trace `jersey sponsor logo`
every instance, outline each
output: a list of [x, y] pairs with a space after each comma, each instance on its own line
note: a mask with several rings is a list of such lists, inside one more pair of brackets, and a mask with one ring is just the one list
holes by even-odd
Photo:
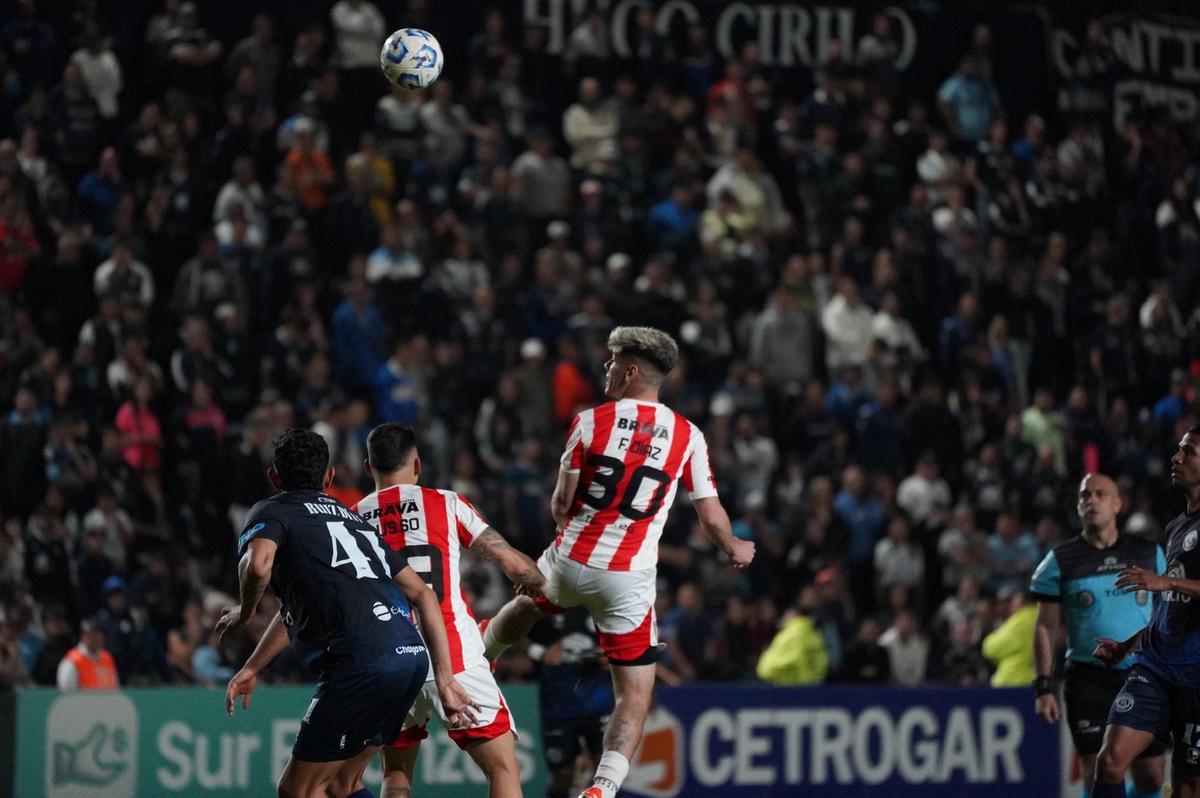
[[1124, 563], [1120, 562], [1118, 558], [1114, 556], [1108, 556], [1104, 559], [1103, 563], [1097, 566], [1096, 571], [1101, 573], [1106, 572], [1119, 571], [1126, 567]]
[[64, 695], [56, 700], [48, 714], [45, 739], [46, 769], [42, 795], [52, 798], [74, 798], [81, 796], [100, 798], [117, 798], [134, 794], [136, 785], [139, 731], [137, 710], [129, 697], [117, 692], [83, 691]]
[[652, 422], [639, 423], [636, 418], [618, 418], [616, 427], [621, 430], [629, 430], [634, 435], [661, 440], [666, 440], [670, 437], [667, 428]]
[[1085, 608], [1092, 606], [1095, 602], [1095, 596], [1090, 590], [1082, 590], [1075, 594], [1075, 600], [1078, 605]]
[[427, 649], [423, 646], [419, 645], [403, 645], [395, 648], [395, 653], [403, 655], [409, 655], [425, 653]]
[[685, 774], [681, 766], [684, 761], [684, 742], [686, 734], [678, 718], [664, 708], [658, 707], [647, 716], [641, 743], [632, 760], [630, 770], [623, 786], [639, 794], [655, 798], [675, 798], [684, 786]]
[[418, 512], [418, 507], [415, 500], [410, 499], [408, 500], [403, 500], [377, 507], [362, 513], [362, 517], [369, 521], [388, 516], [401, 514]]
[[1183, 547], [1184, 551], [1192, 551], [1200, 540], [1200, 531], [1193, 529], [1186, 534], [1183, 543]]
[[1135, 704], [1135, 699], [1127, 693], [1123, 692], [1116, 697], [1113, 703], [1113, 708], [1116, 712], [1125, 713], [1131, 710]]
[[403, 608], [398, 605], [391, 605], [390, 607], [381, 602], [377, 601], [373, 605], [372, 609], [373, 613], [378, 620], [385, 622], [391, 620], [391, 618], [397, 615], [408, 617], [408, 613]]

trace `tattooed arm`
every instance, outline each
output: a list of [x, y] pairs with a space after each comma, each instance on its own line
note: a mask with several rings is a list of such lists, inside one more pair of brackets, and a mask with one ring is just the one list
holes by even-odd
[[513, 584], [532, 592], [541, 594], [545, 586], [545, 579], [533, 561], [526, 555], [512, 548], [496, 530], [490, 527], [477, 537], [471, 548], [489, 561], [496, 565]]

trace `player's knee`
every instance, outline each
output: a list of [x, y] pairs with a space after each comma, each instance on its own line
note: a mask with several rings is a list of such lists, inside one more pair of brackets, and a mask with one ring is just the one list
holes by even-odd
[[1112, 748], [1105, 746], [1096, 757], [1095, 780], [1100, 783], [1111, 784], [1123, 782], [1125, 772], [1128, 767], [1128, 763], [1123, 761]]
[[327, 787], [325, 791], [328, 798], [343, 798], [354, 793], [363, 786], [361, 781], [355, 775], [349, 775], [337, 774]]

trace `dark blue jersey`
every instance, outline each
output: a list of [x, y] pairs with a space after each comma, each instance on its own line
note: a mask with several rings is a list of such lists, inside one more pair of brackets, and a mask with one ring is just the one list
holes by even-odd
[[283, 492], [252, 507], [238, 545], [240, 556], [254, 539], [273, 540], [278, 546], [270, 584], [282, 605], [280, 609], [295, 651], [305, 664], [322, 678], [363, 668], [383, 670], [401, 658], [425, 647], [413, 624], [409, 605], [394, 577], [407, 563], [380, 539], [374, 527], [333, 498], [317, 490]]
[[[1151, 612], [1150, 594], [1145, 591], [1127, 593], [1115, 587], [1118, 571], [1134, 565], [1161, 574], [1164, 569], [1163, 553], [1154, 542], [1133, 536], [1120, 535], [1111, 547], [1104, 549], [1096, 548], [1079, 535], [1055, 547], [1042, 561], [1033, 575], [1030, 591], [1036, 601], [1060, 602], [1068, 637], [1066, 655], [1068, 660], [1101, 665], [1092, 655], [1098, 636], [1124, 641], [1148, 624]], [[1127, 670], [1132, 664], [1132, 656], [1115, 666]]]
[[[1167, 680], [1181, 685], [1194, 686], [1200, 682], [1200, 603], [1191, 597], [1175, 591], [1165, 591], [1157, 596], [1149, 625], [1136, 653], [1135, 660]], [[1183, 513], [1167, 525], [1166, 576], [1184, 579], [1200, 580], [1200, 512]]]
[[538, 671], [539, 705], [543, 719], [547, 721], [573, 720], [607, 715], [613, 711], [614, 697], [611, 675], [600, 666], [601, 653], [594, 626], [586, 610], [581, 607], [577, 607], [566, 613], [553, 615], [541, 621], [531, 630], [530, 639], [534, 644], [547, 648], [558, 644], [562, 654], [561, 663], [552, 665], [542, 662]]

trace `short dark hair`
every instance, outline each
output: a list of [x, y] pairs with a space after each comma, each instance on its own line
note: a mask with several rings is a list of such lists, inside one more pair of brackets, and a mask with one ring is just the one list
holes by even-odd
[[278, 476], [280, 486], [284, 491], [301, 490], [322, 490], [324, 486], [324, 478], [329, 462], [329, 451], [325, 439], [320, 435], [309, 430], [292, 428], [285, 431], [277, 439], [274, 445], [273, 460], [273, 467]]
[[368, 459], [374, 472], [386, 474], [394, 472], [404, 465], [416, 448], [417, 442], [415, 433], [411, 427], [398, 423], [388, 422], [376, 426], [370, 433], [367, 440]]
[[1193, 435], [1200, 436], [1200, 424], [1193, 426], [1186, 431], [1184, 435]]

